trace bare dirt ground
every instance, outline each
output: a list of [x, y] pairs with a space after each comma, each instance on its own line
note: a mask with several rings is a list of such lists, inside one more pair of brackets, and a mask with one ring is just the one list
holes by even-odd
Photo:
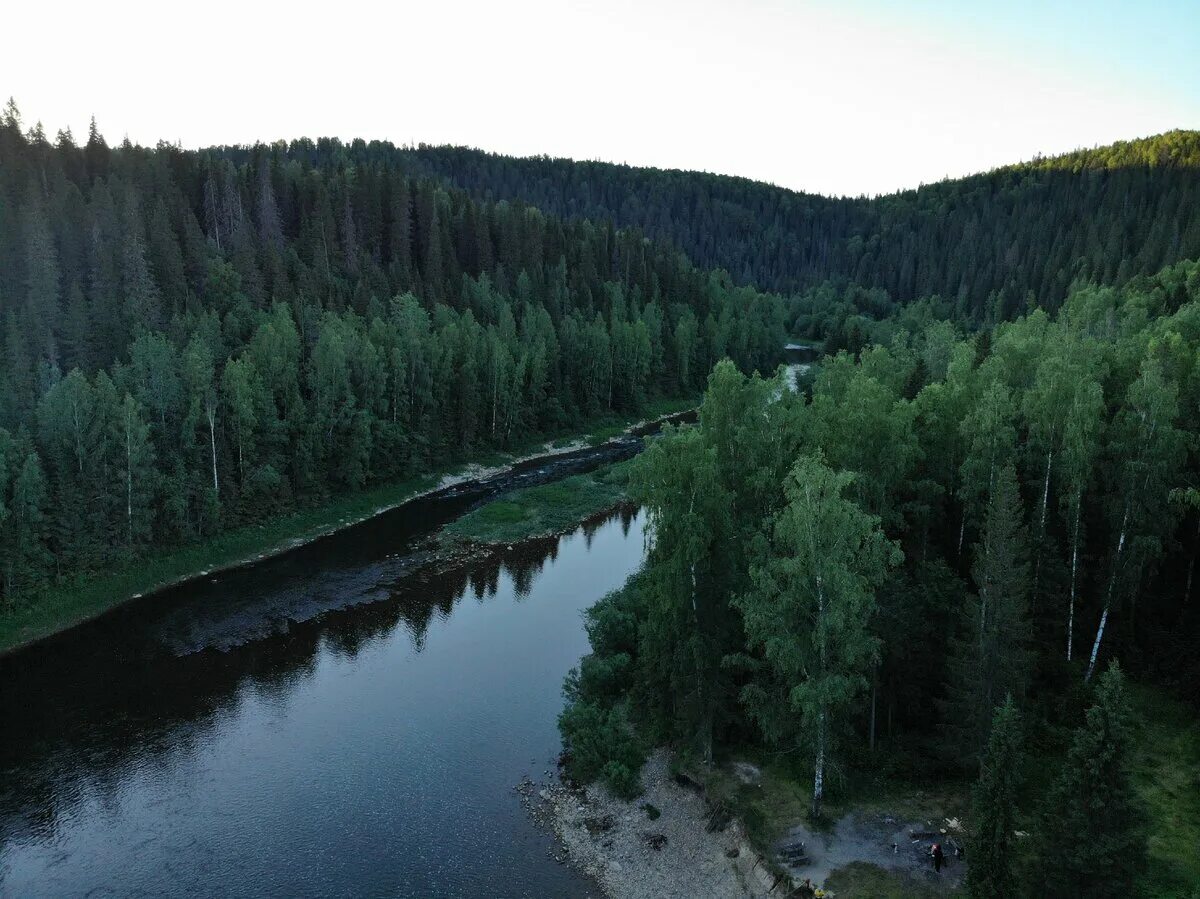
[[[804, 841], [810, 863], [789, 868], [797, 879], [809, 878], [814, 885], [823, 885], [833, 871], [853, 862], [866, 862], [887, 870], [897, 871], [917, 878], [931, 887], [941, 887], [948, 890], [961, 886], [966, 872], [966, 860], [956, 858], [946, 839], [953, 833], [941, 834], [942, 828], [950, 830], [946, 821], [901, 821], [891, 815], [851, 813], [839, 818], [829, 832], [814, 832], [802, 824], [794, 826], [780, 842], [784, 845]], [[940, 874], [934, 871], [930, 855], [931, 846], [936, 842], [943, 846], [946, 860]]]

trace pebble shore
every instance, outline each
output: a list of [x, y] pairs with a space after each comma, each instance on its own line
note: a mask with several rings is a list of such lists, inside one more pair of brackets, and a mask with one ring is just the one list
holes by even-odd
[[[670, 774], [667, 754], [661, 750], [652, 755], [642, 772], [643, 794], [631, 802], [615, 798], [601, 784], [578, 789], [561, 784], [537, 784], [526, 780], [517, 789], [533, 817], [558, 837], [557, 860], [571, 864], [595, 880], [610, 899], [643, 899], [647, 897], [694, 899], [707, 896], [736, 897], [784, 896], [791, 889], [780, 883], [772, 893], [774, 879], [747, 842], [737, 820], [718, 830], [708, 830], [710, 812], [700, 792], [678, 784]], [[647, 805], [660, 812], [654, 819]]]

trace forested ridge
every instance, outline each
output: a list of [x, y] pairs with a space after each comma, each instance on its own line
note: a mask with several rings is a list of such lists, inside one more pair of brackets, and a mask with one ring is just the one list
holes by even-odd
[[554, 215], [614, 222], [619, 227], [636, 227], [683, 250], [700, 267], [725, 269], [739, 282], [791, 293], [829, 283], [884, 290], [896, 303], [940, 295], [958, 314], [977, 322], [1010, 318], [1031, 299], [1053, 312], [1076, 283], [1122, 283], [1137, 274], [1150, 275], [1179, 260], [1200, 257], [1200, 131], [1174, 131], [1153, 137], [1047, 158], [876, 198], [826, 198], [735, 177], [550, 158], [513, 158], [466, 148], [427, 146], [397, 151], [415, 172], [438, 176], [483, 198], [525, 200]]
[[48, 138], [39, 124], [26, 128], [11, 101], [0, 124], [0, 596], [12, 603], [55, 577], [189, 542], [377, 481], [429, 470], [482, 451], [527, 444], [535, 435], [566, 430], [614, 413], [635, 413], [652, 397], [698, 395], [711, 364], [728, 354], [749, 370], [774, 367], [785, 333], [784, 300], [696, 269], [679, 252], [607, 223], [562, 222], [520, 202], [475, 202], [464, 192], [404, 174], [391, 154], [325, 140], [190, 153], [168, 145], [109, 147], [95, 125], [81, 147], [68, 132]]
[[571, 774], [633, 794], [646, 748], [666, 742], [701, 764], [753, 748], [805, 781], [818, 819], [827, 796], [871, 777], [911, 778], [922, 785], [978, 775], [967, 833], [971, 896], [1187, 896], [1200, 884], [1195, 845], [1147, 861], [1147, 828], [1153, 823], [1159, 844], [1200, 811], [1189, 788], [1150, 815], [1131, 781], [1136, 717], [1125, 672], [1200, 703], [1200, 611], [1195, 574], [1200, 542], [1197, 409], [1200, 397], [1200, 263], [1184, 262], [1121, 288], [1089, 287], [1075, 291], [1054, 316], [1041, 309], [974, 335], [918, 314], [877, 321], [860, 351], [825, 357], [808, 389], [795, 392], [722, 361], [711, 375], [696, 427], [669, 432], [632, 463], [631, 493], [647, 509], [651, 536], [645, 569], [587, 613], [592, 652], [568, 680], [562, 726]]

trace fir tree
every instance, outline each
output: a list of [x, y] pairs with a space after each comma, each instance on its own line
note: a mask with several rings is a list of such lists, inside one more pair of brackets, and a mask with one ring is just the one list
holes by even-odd
[[1133, 717], [1121, 669], [1114, 660], [1097, 682], [1093, 706], [1087, 711], [1085, 722], [1076, 732], [1061, 772], [1043, 810], [1042, 842], [1053, 849], [1055, 863], [1038, 870], [1044, 881], [1044, 895], [1084, 899], [1131, 896], [1137, 878], [1146, 866], [1145, 814], [1131, 781], [1130, 756], [1133, 737]]
[[44, 360], [57, 361], [56, 332], [61, 317], [60, 272], [57, 252], [46, 216], [41, 188], [35, 182], [30, 182], [25, 217], [25, 244], [26, 300], [24, 318], [30, 353], [37, 362]]
[[1014, 856], [1017, 839], [1015, 835], [1016, 805], [1022, 777], [1022, 739], [1020, 715], [1010, 695], [996, 711], [978, 779], [972, 790], [970, 859], [967, 876], [968, 890], [973, 899], [1005, 899], [1017, 895]]
[[1014, 469], [1006, 464], [997, 473], [988, 506], [983, 536], [976, 548], [972, 575], [977, 591], [965, 601], [958, 636], [951, 649], [945, 710], [948, 747], [953, 749], [960, 764], [974, 764], [985, 747], [995, 708], [1005, 695], [1022, 696], [1028, 679], [1030, 629], [1027, 617], [1028, 579], [1027, 545]]

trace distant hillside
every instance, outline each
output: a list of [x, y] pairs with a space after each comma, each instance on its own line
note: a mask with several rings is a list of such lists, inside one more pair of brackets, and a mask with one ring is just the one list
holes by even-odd
[[1200, 131], [1174, 131], [1162, 135], [1033, 161], [874, 199], [830, 199], [739, 178], [540, 157], [517, 159], [464, 148], [424, 146], [400, 152], [413, 172], [442, 179], [484, 199], [522, 199], [553, 215], [611, 221], [619, 227], [633, 226], [679, 247], [699, 266], [726, 270], [739, 282], [790, 292], [833, 279], [883, 289], [900, 302], [935, 293], [955, 302], [962, 311], [978, 318], [989, 312], [1005, 318], [1022, 305], [1030, 291], [1044, 307], [1056, 308], [1074, 281], [1118, 282], [1200, 254]]

